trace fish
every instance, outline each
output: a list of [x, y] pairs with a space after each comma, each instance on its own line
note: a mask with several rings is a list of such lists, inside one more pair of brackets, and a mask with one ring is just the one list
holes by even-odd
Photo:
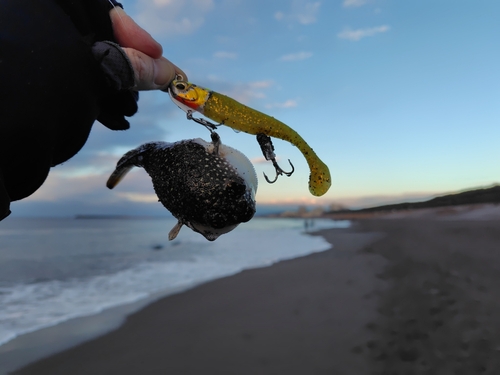
[[315, 196], [322, 196], [328, 191], [331, 185], [331, 175], [328, 167], [300, 135], [290, 127], [277, 119], [247, 106], [227, 96], [180, 79], [172, 80], [168, 90], [171, 98], [176, 105], [190, 115], [193, 111], [197, 111], [206, 117], [218, 123], [246, 133], [255, 135], [264, 134], [268, 136], [288, 141], [299, 149], [307, 161], [310, 170], [309, 183], [309, 192]]
[[169, 240], [175, 239], [183, 225], [202, 235], [209, 241], [214, 241], [221, 235], [229, 232], [236, 228], [240, 223], [247, 222], [254, 216], [256, 209], [256, 195], [258, 182], [255, 170], [249, 159], [241, 152], [220, 142], [220, 137], [213, 131], [211, 143], [200, 138], [171, 142], [152, 142], [146, 143], [126, 153], [117, 163], [115, 170], [110, 176], [106, 184], [109, 189], [113, 189], [133, 167], [143, 167], [151, 178], [155, 192], [162, 204], [178, 221], [169, 233]]

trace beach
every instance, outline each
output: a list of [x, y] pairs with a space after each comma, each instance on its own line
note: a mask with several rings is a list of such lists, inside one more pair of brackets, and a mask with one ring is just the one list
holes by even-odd
[[500, 220], [427, 216], [412, 218], [405, 217], [356, 220], [350, 228], [325, 229], [314, 234], [323, 237], [334, 246], [331, 250], [280, 262], [268, 267], [253, 269], [206, 283], [185, 292], [163, 298], [130, 315], [120, 327], [104, 335], [38, 361], [18, 370], [14, 374], [379, 374], [499, 374], [500, 368]]

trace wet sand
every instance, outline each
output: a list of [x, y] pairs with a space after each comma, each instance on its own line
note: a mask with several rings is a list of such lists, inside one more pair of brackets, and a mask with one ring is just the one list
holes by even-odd
[[25, 367], [14, 374], [317, 374], [500, 374], [500, 221], [434, 220], [403, 219], [393, 220], [360, 220], [351, 229], [332, 229], [318, 232], [335, 246], [332, 250], [278, 263], [270, 267], [245, 271], [237, 275], [213, 281], [186, 292], [164, 298], [131, 315], [120, 328], [108, 334]]

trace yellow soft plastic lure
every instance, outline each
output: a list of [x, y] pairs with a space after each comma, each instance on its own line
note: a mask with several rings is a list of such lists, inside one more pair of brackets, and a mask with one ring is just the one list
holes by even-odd
[[220, 124], [228, 126], [236, 130], [255, 135], [262, 133], [268, 136], [288, 141], [297, 147], [303, 154], [310, 168], [309, 188], [312, 195], [321, 196], [327, 192], [331, 185], [331, 179], [329, 170], [326, 164], [322, 162], [313, 150], [297, 132], [285, 124], [274, 118], [244, 105], [229, 97], [221, 94], [195, 85], [186, 81], [174, 80], [170, 86], [169, 93], [176, 104], [187, 112], [198, 111], [206, 117]]

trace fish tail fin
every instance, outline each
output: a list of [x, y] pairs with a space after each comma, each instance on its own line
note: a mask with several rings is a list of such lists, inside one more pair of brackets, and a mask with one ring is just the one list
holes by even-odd
[[109, 189], [113, 189], [125, 176], [134, 166], [133, 164], [129, 164], [124, 166], [118, 167], [115, 170], [110, 176], [107, 181], [106, 185]]

